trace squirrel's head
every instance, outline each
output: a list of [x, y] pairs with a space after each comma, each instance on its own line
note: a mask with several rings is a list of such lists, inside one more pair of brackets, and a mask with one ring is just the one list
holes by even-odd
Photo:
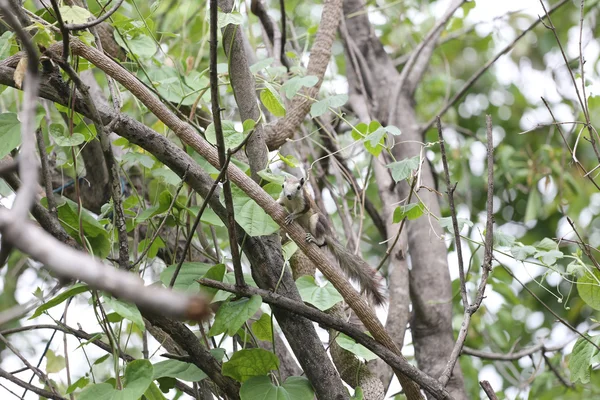
[[305, 182], [304, 178], [299, 179], [295, 177], [290, 175], [291, 176], [285, 176], [283, 185], [282, 183], [283, 195], [289, 200], [291, 200], [298, 195], [298, 193], [302, 191], [302, 188]]

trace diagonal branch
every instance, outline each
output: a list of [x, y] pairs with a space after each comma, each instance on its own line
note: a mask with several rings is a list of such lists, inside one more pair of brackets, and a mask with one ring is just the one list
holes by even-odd
[[255, 295], [261, 296], [266, 303], [282, 308], [297, 315], [301, 315], [314, 321], [324, 326], [346, 334], [378, 355], [387, 363], [394, 368], [401, 371], [412, 379], [421, 384], [424, 389], [431, 393], [437, 398], [449, 398], [450, 396], [440, 384], [434, 379], [420, 371], [409, 363], [402, 357], [398, 356], [366, 334], [358, 327], [339, 318], [325, 313], [299, 302], [268, 291], [252, 287], [239, 288], [229, 284], [218, 281], [207, 279], [201, 279], [199, 282], [204, 285], [247, 297]]
[[[230, 165], [228, 169], [228, 177], [234, 183], [271, 216], [296, 243], [301, 250], [311, 259], [346, 300], [349, 305], [376, 339], [396, 353], [400, 355], [400, 350], [392, 339], [387, 333], [371, 308], [350, 284], [337, 268], [332, 266], [326, 254], [317, 246], [306, 242], [304, 229], [297, 223], [286, 225], [285, 220], [287, 213], [280, 205], [255, 182], [246, 175], [241, 169], [234, 165]], [[217, 168], [220, 164], [216, 150], [208, 142], [198, 135], [190, 125], [182, 121], [163, 104], [144, 86], [126, 70], [96, 50], [87, 46], [77, 39], [73, 39], [71, 43], [74, 54], [81, 56], [88, 60], [118, 81], [143, 103], [183, 141], [205, 158], [209, 163]], [[422, 395], [417, 385], [403, 374], [397, 371], [401, 382], [410, 399], [421, 399]]]

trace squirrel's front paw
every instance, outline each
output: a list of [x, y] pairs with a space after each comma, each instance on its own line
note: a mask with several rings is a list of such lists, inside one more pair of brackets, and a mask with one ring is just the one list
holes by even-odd
[[291, 223], [294, 219], [292, 214], [290, 214], [285, 217], [285, 224], [287, 225], [291, 224]]
[[308, 243], [314, 243], [315, 241], [315, 240], [312, 234], [311, 233], [307, 233], [305, 239]]

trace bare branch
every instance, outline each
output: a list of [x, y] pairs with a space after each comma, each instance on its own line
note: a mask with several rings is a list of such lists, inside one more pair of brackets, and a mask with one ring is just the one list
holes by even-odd
[[58, 275], [73, 280], [82, 280], [97, 289], [106, 291], [117, 297], [135, 304], [144, 309], [182, 319], [201, 320], [210, 314], [210, 310], [204, 298], [196, 296], [189, 296], [157, 286], [146, 287], [141, 279], [136, 275], [110, 267], [88, 255], [73, 249], [50, 236], [32, 223], [19, 221], [8, 210], [0, 210], [0, 231], [16, 248], [30, 255]]
[[482, 380], [481, 382], [480, 380], [480, 384], [487, 396], [488, 396], [489, 400], [498, 400], [498, 398], [495, 393], [489, 382], [485, 380]]
[[322, 83], [325, 72], [330, 59], [332, 46], [341, 18], [342, 4], [342, 0], [325, 0], [320, 23], [311, 52], [306, 74], [315, 76], [319, 78], [318, 84], [310, 88], [305, 88], [292, 99], [292, 102], [285, 117], [281, 119], [273, 126], [267, 127], [266, 131], [267, 135], [266, 141], [270, 151], [279, 148], [288, 139], [292, 137], [308, 113], [311, 105], [311, 99], [316, 98]]
[[44, 389], [41, 389], [28, 383], [17, 378], [10, 373], [0, 368], [0, 377], [4, 378], [21, 387], [31, 391], [45, 398], [56, 400], [68, 400], [66, 398]]
[[24, 98], [21, 119], [21, 131], [22, 141], [19, 159], [19, 173], [23, 184], [18, 191], [12, 210], [20, 219], [26, 219], [35, 198], [38, 174], [37, 159], [35, 152], [35, 113], [37, 105], [37, 98], [40, 82], [38, 70], [39, 56], [36, 48], [30, 38], [16, 18], [17, 10], [11, 10], [7, 0], [0, 0], [0, 8], [3, 13], [3, 17], [15, 32], [27, 54], [27, 70], [24, 82]]
[[[219, 87], [217, 65], [217, 47], [218, 19], [217, 0], [210, 0], [210, 86], [213, 121], [215, 131], [220, 169], [227, 169], [227, 161], [224, 137], [221, 122], [221, 110], [219, 104]], [[223, 184], [223, 191], [228, 220], [227, 227], [236, 283], [237, 286], [246, 286], [243, 274], [239, 249], [237, 241], [236, 226], [230, 180], [226, 179]], [[174, 284], [175, 275], [172, 280]]]

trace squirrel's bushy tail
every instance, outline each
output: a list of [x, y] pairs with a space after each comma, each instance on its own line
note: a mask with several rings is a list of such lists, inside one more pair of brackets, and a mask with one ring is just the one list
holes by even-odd
[[357, 280], [361, 287], [361, 293], [366, 292], [372, 299], [376, 305], [382, 305], [386, 302], [386, 298], [383, 292], [383, 286], [381, 282], [381, 278], [376, 271], [366, 262], [361, 258], [353, 254], [338, 241], [330, 237], [326, 236], [325, 240], [327, 245], [339, 261], [340, 266], [350, 279]]

